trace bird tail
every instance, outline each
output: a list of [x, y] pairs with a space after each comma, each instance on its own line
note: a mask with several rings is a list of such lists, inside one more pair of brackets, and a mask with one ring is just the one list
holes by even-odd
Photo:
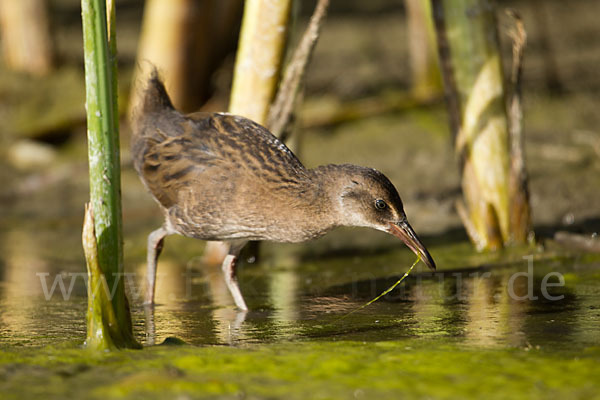
[[138, 85], [142, 87], [140, 95], [139, 93], [136, 103], [132, 110], [130, 122], [134, 135], [142, 133], [145, 129], [148, 122], [156, 118], [156, 113], [162, 113], [166, 111], [175, 111], [174, 107], [169, 97], [156, 67], [153, 67], [149, 77], [145, 85]]
[[130, 116], [130, 126], [132, 131], [131, 140], [131, 152], [135, 169], [141, 174], [145, 161], [146, 153], [154, 151], [153, 148], [164, 140], [166, 136], [172, 134], [176, 135], [179, 131], [176, 122], [182, 117], [175, 109], [167, 93], [164, 85], [157, 70], [154, 66], [147, 81], [139, 84], [140, 90], [135, 99]]

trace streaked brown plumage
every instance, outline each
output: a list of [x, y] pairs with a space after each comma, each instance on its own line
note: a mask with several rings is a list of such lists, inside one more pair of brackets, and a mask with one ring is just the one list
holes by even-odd
[[235, 278], [235, 262], [240, 250], [248, 240], [268, 240], [280, 242], [300, 242], [320, 236], [337, 226], [363, 226], [385, 231], [399, 237], [433, 269], [436, 265], [407, 222], [399, 195], [389, 180], [377, 170], [353, 165], [327, 165], [312, 169], [306, 169], [288, 148], [263, 127], [243, 117], [220, 113], [197, 113], [184, 116], [174, 109], [162, 83], [155, 73], [150, 79], [143, 95], [140, 109], [134, 113], [132, 147], [135, 168], [148, 189], [160, 205], [165, 215], [165, 224], [148, 237], [148, 288], [146, 302], [153, 303], [156, 263], [164, 236], [175, 233], [204, 240], [219, 240], [231, 242], [231, 249], [223, 264], [226, 281], [238, 308], [247, 309]]

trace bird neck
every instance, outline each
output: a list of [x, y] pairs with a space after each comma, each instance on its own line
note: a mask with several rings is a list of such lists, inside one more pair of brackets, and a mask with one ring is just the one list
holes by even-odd
[[317, 168], [304, 171], [301, 177], [297, 177], [295, 185], [286, 185], [285, 190], [271, 190], [269, 196], [276, 203], [285, 204], [285, 212], [279, 213], [274, 213], [274, 220], [271, 226], [277, 226], [281, 232], [281, 236], [275, 235], [271, 240], [291, 242], [299, 242], [322, 236], [333, 228], [342, 225], [342, 216], [340, 210], [341, 205], [338, 197], [340, 185], [336, 177], [340, 174], [338, 166], [322, 166]]
[[323, 218], [327, 220], [329, 224], [333, 227], [344, 225], [343, 221], [345, 217], [342, 202], [342, 194], [347, 186], [349, 171], [354, 166], [347, 164], [338, 165], [336, 164], [328, 164], [309, 170], [310, 175], [314, 186], [319, 194], [319, 199], [323, 209], [321, 214]]

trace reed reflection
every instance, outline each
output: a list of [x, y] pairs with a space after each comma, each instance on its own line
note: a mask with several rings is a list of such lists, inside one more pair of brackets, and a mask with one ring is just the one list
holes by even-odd
[[[40, 338], [59, 338], [72, 337], [85, 328], [84, 312], [85, 294], [84, 273], [68, 272], [76, 266], [51, 260], [48, 256], [49, 248], [43, 243], [48, 233], [38, 234], [26, 229], [12, 229], [4, 232], [0, 245], [2, 272], [2, 290], [0, 290], [0, 323], [2, 335], [13, 342], [30, 342], [36, 344]], [[64, 321], [71, 321], [67, 325]]]

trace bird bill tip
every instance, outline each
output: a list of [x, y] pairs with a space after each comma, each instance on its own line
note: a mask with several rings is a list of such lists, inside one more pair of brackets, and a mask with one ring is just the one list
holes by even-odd
[[426, 248], [420, 240], [410, 225], [405, 220], [398, 223], [390, 223], [388, 231], [391, 234], [401, 239], [431, 270], [436, 270], [436, 264]]

